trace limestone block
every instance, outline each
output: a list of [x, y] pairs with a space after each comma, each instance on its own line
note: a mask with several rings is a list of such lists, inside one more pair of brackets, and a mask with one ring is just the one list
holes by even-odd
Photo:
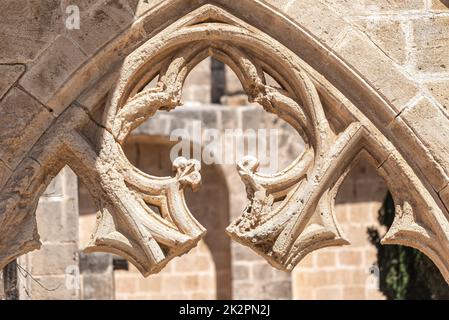
[[233, 269], [233, 274], [232, 272], [233, 279], [238, 280], [244, 280], [249, 278], [249, 271], [250, 273], [249, 266], [246, 264], [242, 264], [240, 265], [235, 265]]
[[102, 2], [104, 2], [104, 0], [61, 0], [61, 6], [64, 10], [68, 7], [67, 6], [73, 5], [77, 6], [80, 10], [80, 11], [84, 11], [88, 10], [94, 6], [99, 5], [101, 5]]
[[67, 267], [75, 265], [78, 266], [78, 248], [76, 243], [45, 243], [39, 251], [35, 251], [29, 254], [30, 256], [31, 273], [36, 276], [47, 275], [58, 275], [65, 274]]
[[66, 242], [75, 241], [78, 237], [78, 226], [77, 203], [72, 199], [60, 198], [59, 200], [55, 199], [46, 200], [44, 199], [40, 201], [36, 212], [38, 224], [38, 229], [41, 236], [41, 241], [45, 242], [58, 240], [59, 241]]
[[23, 73], [25, 71], [25, 67], [22, 65], [0, 65], [0, 74], [2, 75], [0, 78], [0, 100], [4, 95], [18, 79]]
[[33, 98], [22, 90], [14, 87], [4, 98], [0, 103], [0, 127], [2, 128], [0, 132], [0, 158], [4, 161], [6, 165], [12, 169], [17, 165], [21, 158], [30, 147], [37, 141], [39, 137], [36, 133], [42, 130], [48, 126], [54, 118], [51, 113]]
[[439, 195], [447, 209], [449, 212], [449, 185], [447, 185], [444, 189], [440, 191]]
[[431, 0], [431, 9], [437, 11], [449, 11], [449, 1], [447, 0]]
[[86, 300], [91, 299], [98, 299], [105, 300], [114, 299], [114, 282], [113, 259], [112, 254], [96, 253], [86, 254], [80, 253], [80, 271], [82, 275], [82, 299]]
[[0, 63], [28, 63], [34, 60], [56, 37], [63, 27], [62, 19], [63, 13], [60, 7], [60, 1], [56, 0], [35, 1], [23, 0], [17, 0], [15, 1], [3, 1], [0, 12]]
[[67, 281], [66, 276], [38, 276], [34, 278], [37, 281], [30, 281], [30, 292], [32, 292], [31, 299], [36, 300], [74, 300], [79, 299], [79, 290], [75, 288], [67, 287], [65, 282]]
[[248, 107], [242, 108], [241, 113], [242, 121], [241, 119], [242, 124], [242, 128], [243, 130], [250, 129], [256, 129], [254, 130], [266, 128], [266, 124], [264, 123], [265, 117], [265, 112], [261, 107], [257, 106], [250, 106], [252, 107]]
[[426, 98], [421, 98], [417, 104], [405, 110], [400, 117], [411, 127], [422, 142], [429, 150], [435, 158], [438, 163], [444, 168], [447, 174], [449, 174], [449, 119], [443, 114], [441, 110]]
[[338, 11], [341, 15], [348, 16], [362, 16], [383, 13], [400, 13], [410, 11], [425, 10], [424, 1], [420, 0], [410, 0], [406, 1], [400, 0], [351, 0], [350, 2], [346, 1], [326, 0], [322, 0], [322, 1]]
[[449, 72], [449, 46], [449, 17], [441, 16], [428, 18], [417, 19], [413, 21], [413, 27], [415, 46], [416, 66], [419, 71], [428, 73], [429, 72]]
[[287, 299], [291, 299], [292, 291], [292, 285], [290, 279], [285, 279], [287, 280], [269, 282], [269, 283], [263, 285], [261, 292], [261, 299], [279, 299], [283, 300]]
[[448, 177], [444, 168], [438, 163], [430, 150], [422, 143], [413, 149], [409, 147], [414, 144], [417, 140], [419, 141], [418, 133], [412, 130], [401, 116], [400, 116], [391, 123], [389, 127], [391, 134], [399, 141], [401, 141], [401, 147], [404, 153], [413, 158], [419, 165], [422, 171], [429, 173], [425, 176], [438, 191], [448, 183]]
[[309, 0], [283, 0], [279, 1], [271, 0], [270, 3], [284, 11], [287, 15], [295, 20], [326, 44], [333, 44], [342, 30], [344, 29], [347, 23], [329, 6], [323, 3], [323, 1]]
[[[358, 0], [354, 1], [364, 4], [366, 10], [374, 12], [381, 11], [379, 12], [386, 11], [409, 10], [413, 10], [424, 9], [424, 4], [422, 0], [410, 0], [406, 1], [400, 0]], [[351, 2], [351, 7], [353, 2], [352, 1]]]
[[110, 275], [98, 274], [86, 274], [82, 276], [83, 289], [82, 296], [82, 300], [113, 300], [115, 291], [113, 277], [112, 272]]
[[60, 36], [55, 41], [39, 58], [25, 74], [19, 82], [22, 87], [24, 88], [40, 101], [45, 104], [52, 98], [54, 94], [64, 83], [77, 68], [83, 63], [86, 58], [85, 54], [74, 44], [66, 37]]
[[0, 189], [1, 189], [8, 178], [10, 176], [11, 172], [9, 168], [7, 168], [5, 164], [1, 161], [0, 162]]
[[203, 107], [205, 109], [201, 111], [201, 115], [202, 123], [205, 127], [210, 128], [217, 128], [218, 124], [218, 117], [216, 107], [208, 108], [207, 109]]
[[79, 30], [75, 29], [67, 31], [67, 35], [71, 38], [88, 54], [92, 54], [100, 48], [107, 42], [113, 38], [128, 25], [132, 22], [134, 17], [130, 7], [124, 5], [121, 1], [113, 0], [107, 0], [90, 6], [79, 13], [81, 17]]
[[336, 49], [339, 55], [357, 70], [382, 94], [390, 101], [397, 112], [400, 112], [408, 101], [417, 94], [417, 86], [403, 75], [399, 69], [395, 67], [390, 58], [370, 41], [361, 34], [351, 31], [345, 38], [342, 43]]
[[50, 198], [56, 199], [54, 198], [61, 199], [64, 195], [64, 190], [63, 188], [64, 180], [61, 174], [60, 174], [51, 181], [44, 192], [41, 197], [41, 200], [44, 202], [48, 201], [48, 198]]
[[382, 51], [396, 62], [401, 65], [405, 64], [406, 56], [406, 45], [405, 34], [400, 21], [381, 19], [383, 20], [362, 20], [360, 23], [364, 31], [377, 46], [382, 49]]
[[133, 11], [135, 16], [140, 16], [147, 12], [149, 10], [155, 7], [159, 4], [163, 2], [163, 0], [148, 0], [144, 1], [138, 0], [125, 0]]
[[441, 104], [448, 112], [449, 110], [449, 80], [444, 80], [440, 81], [430, 82], [426, 83], [427, 87], [433, 95]]

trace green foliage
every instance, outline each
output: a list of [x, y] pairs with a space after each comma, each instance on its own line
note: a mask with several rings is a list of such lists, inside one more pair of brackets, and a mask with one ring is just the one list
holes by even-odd
[[[409, 247], [392, 245], [381, 245], [380, 242], [381, 237], [379, 231], [374, 228], [369, 228], [368, 232], [371, 243], [377, 247], [377, 258], [380, 271], [380, 289], [388, 299], [394, 299], [398, 300], [409, 299], [449, 299], [449, 287], [439, 271], [430, 259], [418, 250]], [[395, 213], [395, 208], [393, 198], [389, 192], [379, 212], [379, 220], [380, 224], [388, 228], [392, 225]]]

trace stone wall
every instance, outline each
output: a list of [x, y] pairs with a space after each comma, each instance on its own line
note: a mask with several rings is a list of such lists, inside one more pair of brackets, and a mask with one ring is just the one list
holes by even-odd
[[80, 299], [80, 290], [78, 277], [79, 273], [78, 240], [78, 190], [77, 177], [67, 166], [60, 173], [50, 184], [40, 200], [36, 213], [42, 243], [42, 247], [38, 250], [21, 257], [18, 261], [19, 265], [19, 281], [21, 285], [20, 299]]

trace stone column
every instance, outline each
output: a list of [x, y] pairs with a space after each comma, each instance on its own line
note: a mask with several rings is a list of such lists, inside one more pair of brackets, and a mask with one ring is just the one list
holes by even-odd
[[41, 198], [36, 212], [38, 228], [42, 244], [41, 249], [30, 253], [18, 259], [19, 282], [21, 283], [20, 294], [21, 299], [80, 299], [78, 256], [78, 196], [77, 177], [67, 166], [53, 180]]

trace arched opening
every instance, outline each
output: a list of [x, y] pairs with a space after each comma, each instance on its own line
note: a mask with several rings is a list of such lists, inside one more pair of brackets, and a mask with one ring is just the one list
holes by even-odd
[[[325, 48], [320, 48], [318, 42], [315, 47], [309, 43], [313, 42], [311, 37], [307, 37], [307, 34], [299, 30], [294, 36], [295, 39], [303, 37], [303, 38], [307, 38], [307, 41], [291, 41], [291, 33], [285, 33], [285, 37], [278, 37], [274, 36], [273, 39], [284, 39], [284, 43], [290, 42], [294, 44], [291, 46], [297, 46], [295, 51], [299, 54], [298, 51], [307, 52], [303, 55], [310, 53], [311, 49], [314, 49], [313, 59], [309, 57], [309, 60], [315, 60], [315, 62], [310, 64], [313, 68], [321, 64], [321, 69], [317, 67], [317, 70], [328, 69], [328, 72], [322, 72], [327, 75], [329, 79], [333, 79], [336, 84], [340, 84], [339, 88], [347, 87], [346, 88], [343, 93], [353, 92], [352, 96], [352, 100], [359, 103], [359, 107], [363, 105], [367, 106], [360, 109], [373, 121], [374, 125], [365, 121], [364, 124], [365, 125], [374, 127], [368, 134], [377, 134], [376, 128], [374, 126], [377, 126], [386, 135], [387, 139], [391, 139], [395, 145], [401, 147], [403, 152], [405, 149], [409, 149], [411, 153], [418, 152], [427, 151], [426, 147], [418, 148], [413, 148], [413, 146], [421, 146], [421, 140], [412, 138], [409, 140], [402, 137], [406, 131], [411, 129], [406, 125], [402, 126], [398, 131], [403, 134], [398, 134], [389, 131], [389, 128], [385, 128], [379, 124], [379, 122], [384, 123], [383, 120], [388, 120], [384, 122], [391, 124], [390, 120], [393, 120], [389, 116], [395, 116], [387, 112], [388, 104], [384, 101], [382, 96], [370, 88], [369, 85], [365, 86], [365, 81], [355, 78], [353, 70], [349, 68], [343, 63], [339, 64], [338, 60], [339, 58], [332, 55]], [[435, 178], [429, 178], [428, 182], [426, 176], [430, 177], [433, 175], [428, 173], [436, 172], [438, 169], [437, 163], [432, 163], [429, 158], [425, 159], [423, 158], [415, 162], [412, 155], [408, 154], [406, 162], [402, 157], [395, 149], [388, 144], [388, 149], [387, 151], [389, 159], [400, 158], [396, 164], [401, 164], [399, 170], [405, 171], [400, 173], [405, 176], [415, 178], [417, 178], [412, 182], [416, 182], [411, 188], [418, 186], [422, 188], [415, 193], [420, 192], [424, 199], [427, 196], [426, 201], [421, 201], [429, 208], [436, 209], [437, 213], [435, 214], [436, 218], [434, 217], [432, 212], [429, 213], [430, 219], [428, 216], [420, 220], [428, 220], [426, 221], [418, 221], [413, 226], [423, 227], [419, 223], [424, 222], [423, 226], [424, 231], [434, 231], [438, 238], [429, 239], [431, 243], [436, 243], [435, 247], [430, 246], [432, 250], [436, 251], [436, 254], [429, 249], [427, 253], [429, 253], [434, 256], [433, 259], [439, 258], [440, 264], [440, 270], [445, 268], [447, 276], [447, 259], [443, 258], [448, 255], [445, 249], [447, 246], [447, 232], [445, 233], [447, 229], [447, 210], [444, 209], [444, 204], [440, 202], [446, 202], [447, 196], [443, 197], [442, 189], [438, 188], [434, 190], [426, 183], [431, 182], [434, 187], [436, 186], [431, 180]], [[39, 164], [43, 169], [36, 169], [37, 165], [28, 167], [25, 165], [16, 171], [19, 173], [17, 178], [17, 182], [11, 183], [6, 190], [5, 194], [8, 194], [12, 190], [15, 192], [24, 190], [39, 190], [34, 185], [43, 185], [41, 177], [39, 176], [44, 169], [48, 169], [48, 167], [54, 165], [53, 159], [49, 160], [50, 157], [44, 158], [36, 157], [41, 161]], [[35, 248], [38, 240], [33, 238], [30, 232], [31, 228], [23, 228], [23, 233], [19, 237], [12, 233], [11, 238], [16, 237], [15, 240], [14, 245], [8, 248], [9, 252], [4, 256], [3, 260], [6, 261], [10, 259], [16, 254], [15, 251], [21, 251], [31, 250], [31, 248]], [[21, 224], [25, 225], [25, 222], [30, 221], [31, 225], [33, 223], [32, 219], [28, 220], [21, 217], [32, 216], [29, 212], [34, 211], [27, 208], [34, 207], [29, 205], [29, 204], [36, 199], [26, 199], [27, 193], [21, 199], [17, 201], [17, 204], [11, 205], [9, 201], [4, 201], [9, 203], [5, 206], [8, 210], [8, 206], [17, 208], [20, 212], [17, 225]], [[427, 239], [420, 238], [415, 234], [404, 240], [404, 238], [398, 240], [411, 243], [416, 246], [429, 247], [429, 242], [425, 242]], [[277, 22], [271, 26], [263, 25], [264, 19], [258, 19], [260, 21], [251, 21], [255, 24], [259, 22], [260, 30], [265, 30], [272, 35], [273, 35], [273, 27], [274, 25], [278, 26]], [[69, 86], [82, 76], [90, 77], [85, 75], [88, 72], [77, 72], [78, 78], [74, 77], [68, 81], [63, 82]], [[38, 145], [33, 149], [45, 149], [41, 146], [49, 141], [54, 141], [50, 139], [42, 139]], [[24, 249], [20, 247], [27, 237], [28, 241], [35, 243]], [[27, 176], [24, 178], [19, 175], [26, 171], [31, 173], [29, 174], [38, 178], [32, 179]], [[73, 96], [73, 98], [78, 95], [73, 93], [76, 91], [67, 90], [68, 97]], [[68, 137], [61, 137], [57, 136], [56, 138], [66, 142], [68, 148], [70, 148], [70, 143], [64, 139]], [[34, 155], [41, 156], [42, 154], [39, 150], [33, 154], [31, 160], [35, 161]], [[387, 158], [380, 158], [380, 165], [383, 165]], [[9, 239], [10, 231], [6, 231], [4, 237]], [[251, 19], [257, 19], [258, 14], [253, 14]], [[34, 182], [30, 183], [26, 180], [31, 180], [40, 181], [37, 183]], [[104, 60], [98, 61], [100, 59], [91, 59], [97, 62], [104, 62]], [[78, 86], [77, 89], [85, 89], [85, 86]], [[65, 107], [66, 104], [57, 102], [57, 104]], [[207, 21], [216, 21], [213, 19], [208, 19], [211, 17], [206, 17]], [[278, 35], [283, 31], [279, 30], [274, 33]], [[60, 97], [63, 90], [61, 90], [56, 97]], [[422, 232], [421, 236], [426, 237], [426, 232]], [[407, 209], [411, 205], [407, 202]], [[437, 210], [441, 207], [443, 212]], [[5, 230], [8, 230], [8, 225], [6, 225]], [[233, 12], [237, 11], [235, 6]], [[439, 243], [443, 244], [438, 248]], [[260, 12], [261, 8], [259, 8], [257, 12]], [[329, 76], [329, 74], [334, 74], [334, 76]], [[346, 96], [351, 97], [351, 93]], [[437, 189], [440, 194], [436, 194]], [[441, 195], [441, 199], [438, 199], [439, 195]], [[69, 97], [66, 101], [70, 102]], [[345, 85], [343, 84], [354, 84], [352, 85]], [[60, 120], [58, 124], [64, 121]], [[405, 230], [406, 232], [410, 232], [410, 230]], [[194, 16], [195, 20], [198, 16]], [[318, 54], [319, 58], [315, 58]], [[326, 55], [326, 59], [322, 57]], [[353, 97], [357, 95], [357, 99]], [[70, 132], [74, 128], [70, 128]], [[33, 194], [33, 192], [29, 192], [29, 194]], [[412, 148], [407, 147], [412, 145]], [[407, 151], [402, 153], [407, 154]], [[285, 26], [288, 23], [284, 23]], [[304, 50], [304, 46], [307, 50]], [[342, 72], [338, 72], [339, 69]], [[82, 80], [77, 82], [83, 82]], [[354, 112], [355, 115], [358, 112]], [[383, 136], [379, 137], [383, 139]], [[23, 186], [19, 185], [23, 183]], [[36, 193], [40, 195], [40, 192]], [[431, 196], [428, 196], [429, 192]], [[90, 150], [89, 146], [87, 149]], [[20, 232], [15, 232], [19, 234]], [[361, 88], [361, 90], [357, 89]], [[373, 111], [366, 111], [371, 110]]]

